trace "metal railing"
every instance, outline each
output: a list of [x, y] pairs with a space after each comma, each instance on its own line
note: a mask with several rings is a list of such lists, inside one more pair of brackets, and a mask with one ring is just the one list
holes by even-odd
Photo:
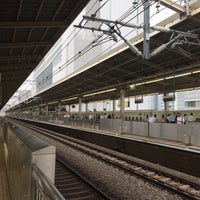
[[32, 176], [31, 193], [31, 200], [65, 200], [65, 198], [60, 193], [55, 186], [50, 180], [50, 179], [46, 177], [42, 171], [34, 164], [32, 166]]

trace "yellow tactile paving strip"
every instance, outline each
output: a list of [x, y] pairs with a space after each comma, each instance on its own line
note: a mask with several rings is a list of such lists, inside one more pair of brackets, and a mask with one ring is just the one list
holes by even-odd
[[8, 188], [7, 179], [6, 173], [5, 162], [3, 152], [3, 145], [1, 141], [0, 142], [0, 200], [10, 200], [9, 196], [9, 192]]

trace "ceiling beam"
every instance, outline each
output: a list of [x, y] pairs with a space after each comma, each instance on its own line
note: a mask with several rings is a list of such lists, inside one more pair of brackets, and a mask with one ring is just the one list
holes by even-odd
[[0, 61], [8, 60], [12, 60], [23, 59], [21, 60], [27, 59], [31, 59], [29, 58], [34, 59], [42, 59], [43, 57], [43, 55], [14, 55], [10, 56], [0, 56]]
[[54, 28], [59, 27], [57, 28], [64, 27], [62, 28], [66, 27], [66, 22], [64, 21], [21, 21], [15, 22], [1, 21], [0, 24], [0, 29], [5, 28], [3, 29], [8, 28], [8, 29], [11, 28], [41, 28]]
[[2, 43], [0, 44], [0, 48], [14, 48], [29, 47], [39, 47], [48, 46], [48, 47], [52, 46], [52, 43], [50, 42], [43, 41], [45, 42], [19, 42], [15, 43], [17, 42], [6, 43]]
[[26, 68], [33, 69], [36, 65], [36, 63], [24, 63], [26, 64], [22, 63], [16, 63], [18, 64], [14, 64], [4, 65], [6, 64], [2, 65], [0, 63], [0, 69], [2, 70], [0, 70], [2, 73], [7, 72], [9, 72], [15, 70], [24, 70]]

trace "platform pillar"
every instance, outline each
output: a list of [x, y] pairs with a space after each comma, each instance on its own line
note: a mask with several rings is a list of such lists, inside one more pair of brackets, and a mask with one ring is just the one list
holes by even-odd
[[88, 112], [88, 102], [86, 102], [86, 112]]
[[58, 101], [58, 116], [60, 116], [61, 112], [61, 103], [62, 102]]
[[113, 99], [113, 113], [117, 112], [116, 111], [116, 101], [117, 100]]
[[124, 119], [124, 110], [125, 96], [125, 90], [124, 89], [120, 89], [120, 119]]
[[81, 119], [82, 111], [82, 97], [79, 97], [79, 112], [78, 110], [79, 114], [79, 119]]
[[46, 116], [48, 116], [48, 102], [46, 105]]

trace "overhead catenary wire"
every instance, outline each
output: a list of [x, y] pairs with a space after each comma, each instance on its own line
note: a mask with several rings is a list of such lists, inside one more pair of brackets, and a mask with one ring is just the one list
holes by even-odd
[[[69, 65], [79, 57], [82, 55], [83, 55], [89, 51], [90, 49], [94, 47], [94, 45], [93, 47], [91, 42], [90, 44], [88, 44], [85, 48], [80, 51], [65, 63], [61, 66], [60, 67], [58, 70], [54, 71], [54, 72], [50, 77], [49, 75], [48, 79], [45, 79], [42, 80], [42, 83], [44, 83], [49, 79], [52, 78], [52, 76], [56, 75], [58, 73], [63, 69], [61, 69], [64, 65], [65, 67]], [[64, 46], [57, 54], [58, 56], [60, 52], [61, 54], [61, 51], [67, 46]], [[138, 14], [131, 19], [133, 19], [137, 17], [140, 13]], [[100, 54], [100, 55], [104, 53], [105, 53], [105, 51]], [[122, 28], [122, 26], [118, 27], [121, 28]], [[139, 6], [143, 6], [141, 5], [143, 4], [139, 5]], [[91, 48], [89, 48], [90, 46], [91, 44]], [[72, 41], [72, 40], [73, 39], [69, 40]], [[103, 35], [102, 33], [102, 35], [101, 38]]]
[[[92, 42], [85, 47], [85, 48], [80, 51], [75, 55], [71, 58], [65, 63], [56, 71], [53, 73], [52, 73], [51, 77], [48, 78], [50, 78], [56, 74], [63, 69], [60, 68], [65, 67], [69, 66], [73, 61], [74, 61], [82, 55], [83, 55], [93, 48], [95, 47], [93, 45], [92, 47]], [[127, 12], [122, 15], [118, 20], [123, 20], [130, 16], [132, 14], [132, 10], [135, 10], [131, 8], [127, 11]], [[142, 11], [135, 16], [128, 20], [127, 23], [132, 20], [136, 17], [143, 12], [145, 11]], [[76, 36], [81, 30], [79, 30], [70, 40], [68, 43], [69, 44]], [[104, 53], [109, 49], [112, 47], [108, 47], [108, 49], [107, 49], [97, 56], [104, 54], [102, 53]], [[133, 32], [134, 31], [136, 30], [133, 30], [131, 31], [130, 32], [126, 34], [126, 36]], [[63, 50], [66, 46], [65, 46], [61, 49]], [[99, 37], [103, 37], [103, 33], [102, 35]], [[48, 80], [45, 80], [47, 79], [43, 80], [45, 82]], [[71, 36], [73, 33], [75, 32], [71, 33]], [[111, 46], [117, 45], [115, 44]], [[139, 5], [141, 6], [144, 4]]]
[[[77, 58], [81, 55], [85, 54], [87, 51], [86, 49], [91, 50], [89, 48], [90, 44], [86, 46], [87, 47], [82, 50], [83, 51], [79, 51], [79, 53], [74, 56], [74, 57], [70, 59], [69, 64], [70, 64], [72, 59], [76, 59]], [[135, 16], [129, 20], [129, 21], [133, 19], [143, 12], [145, 11], [142, 11]], [[132, 31], [127, 34], [126, 35], [126, 36], [130, 34], [132, 32], [134, 31]], [[106, 52], [106, 49], [103, 53], [102, 51], [102, 54]], [[91, 48], [92, 48], [95, 46], [93, 45]], [[139, 5], [141, 6], [144, 4]], [[107, 48], [110, 49], [110, 48], [111, 47]], [[66, 64], [65, 62], [64, 66]]]
[[[70, 45], [70, 44], [74, 39], [81, 31], [81, 29], [76, 32], [76, 30], [78, 29], [74, 28], [69, 35], [63, 42], [64, 43], [66, 43], [67, 40], [69, 40], [66, 45], [62, 47], [63, 48], [59, 50], [54, 57], [55, 60], [67, 46]], [[60, 66], [59, 70], [55, 71], [55, 73], [54, 73], [46, 79], [41, 80], [42, 82], [43, 83], [44, 83], [50, 79], [51, 77], [52, 79], [52, 76], [57, 74], [60, 70], [60, 68], [62, 68], [68, 61], [65, 63], [61, 66]], [[95, 6], [99, 1], [100, 0], [96, 0], [88, 10], [86, 14], [87, 15]], [[75, 56], [71, 58], [75, 60], [76, 60], [78, 56], [79, 58], [81, 50], [78, 54], [74, 55]], [[99, 8], [103, 8], [106, 4], [107, 3], [110, 1], [108, 0]], [[97, 9], [96, 13], [100, 11], [100, 9]], [[88, 48], [87, 46], [82, 50], [84, 51], [86, 50], [83, 50]], [[72, 61], [69, 61], [69, 65], [71, 62]]]
[[[69, 65], [79, 57], [82, 55], [83, 55], [89, 51], [89, 50], [93, 48], [94, 47], [89, 48], [90, 46], [90, 44], [88, 44], [83, 50], [78, 52], [79, 53], [75, 55], [69, 60], [61, 66], [60, 67], [58, 70], [54, 71], [54, 73], [49, 76], [48, 79], [44, 79], [43, 78], [42, 83], [44, 83], [49, 79], [51, 78], [62, 70], [63, 69], [61, 69], [64, 65], [65, 67]], [[133, 19], [135, 18], [144, 12], [144, 10], [140, 11], [142, 12], [137, 13], [137, 15], [136, 15], [129, 20], [128, 22]], [[107, 49], [97, 56], [99, 56], [103, 54], [108, 50], [111, 48], [109, 46]], [[133, 32], [134, 31], [130, 31], [127, 35], [126, 33], [126, 36]], [[140, 4], [139, 7], [140, 7], [144, 4]], [[111, 46], [117, 45], [115, 44]], [[122, 27], [123, 26], [119, 27], [122, 28]]]

